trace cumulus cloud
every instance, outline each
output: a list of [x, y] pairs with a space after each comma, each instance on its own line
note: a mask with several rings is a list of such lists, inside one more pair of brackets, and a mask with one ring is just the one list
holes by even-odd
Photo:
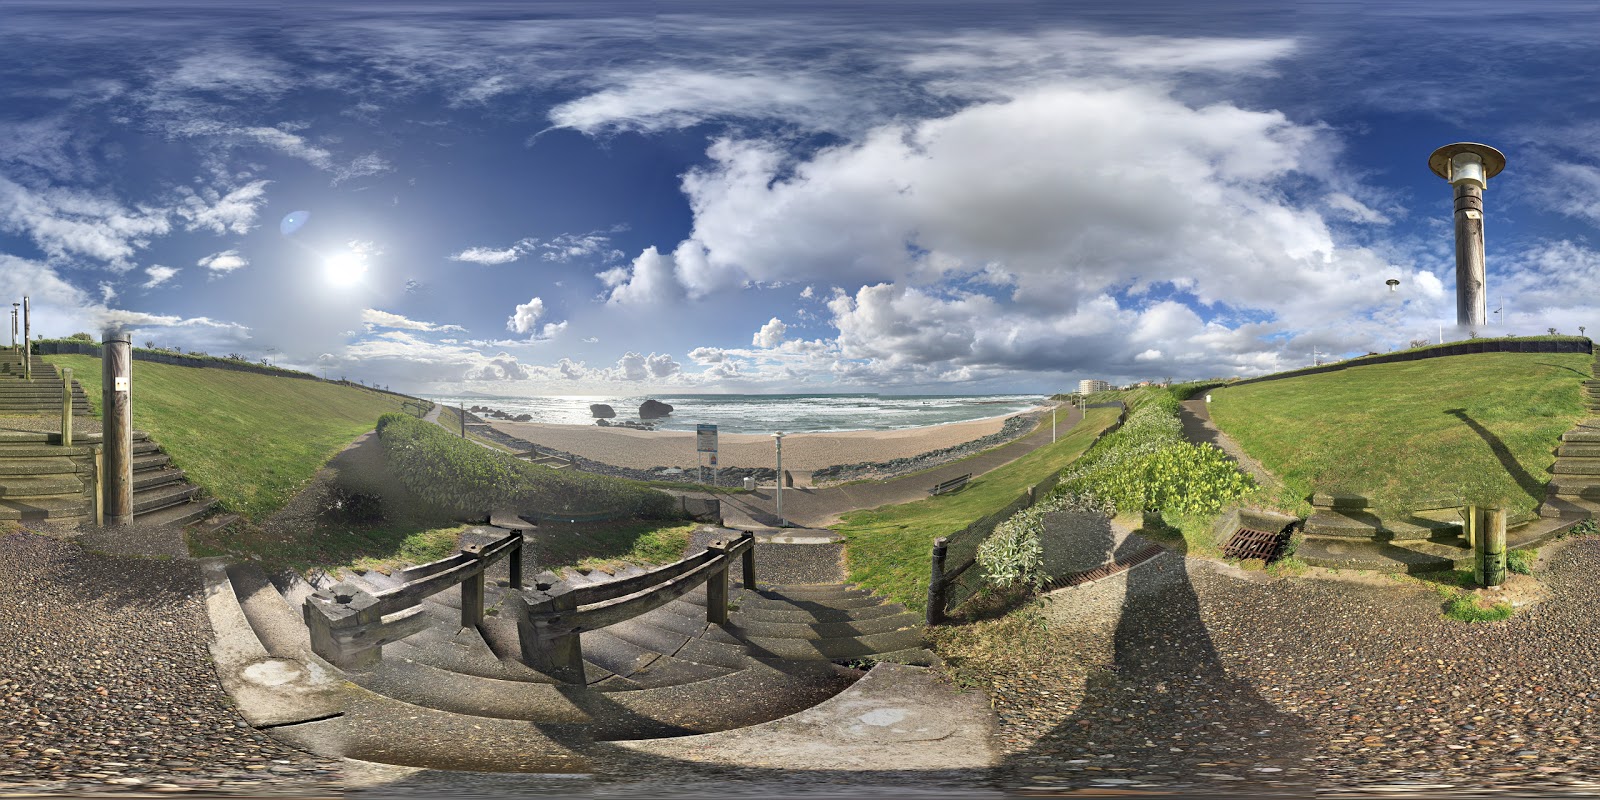
[[369, 330], [377, 327], [381, 327], [432, 332], [465, 331], [462, 326], [446, 324], [442, 325], [428, 322], [413, 320], [401, 315], [374, 309], [363, 309], [362, 314], [362, 322], [366, 324]]
[[485, 247], [471, 247], [448, 257], [450, 260], [470, 262], [489, 265], [495, 265], [513, 262], [522, 256], [521, 250], [516, 246], [499, 249]]
[[[145, 271], [149, 279], [143, 284], [141, 288], [150, 289], [165, 283], [178, 274], [180, 269], [156, 265], [149, 267]], [[108, 286], [102, 283], [103, 294]]]
[[252, 230], [259, 208], [266, 202], [265, 190], [270, 181], [257, 180], [223, 193], [214, 188], [206, 187], [196, 190], [181, 186], [182, 201], [176, 208], [177, 214], [184, 219], [187, 230], [207, 230], [220, 236], [227, 233], [244, 234]]
[[122, 272], [133, 267], [128, 261], [136, 251], [147, 248], [153, 237], [166, 235], [172, 228], [168, 213], [165, 209], [143, 207], [131, 208], [108, 196], [64, 187], [29, 188], [0, 175], [0, 230], [28, 237], [50, 258], [84, 257], [101, 261]]
[[629, 350], [618, 361], [615, 367], [608, 371], [608, 377], [614, 380], [633, 382], [668, 378], [681, 372], [681, 366], [667, 354], [657, 354], [653, 352], [648, 355], [643, 355]]
[[607, 303], [613, 305], [646, 305], [670, 302], [682, 296], [682, 290], [674, 276], [675, 257], [671, 255], [662, 255], [654, 246], [646, 248], [628, 267], [616, 267], [596, 275], [609, 290]]
[[851, 115], [853, 102], [823, 81], [801, 74], [730, 74], [673, 67], [620, 75], [616, 85], [554, 107], [549, 116], [555, 127], [571, 128], [590, 134], [630, 131], [654, 131], [691, 126], [712, 118], [723, 117], [803, 119], [812, 126], [840, 127]]
[[537, 321], [545, 312], [544, 304], [541, 298], [533, 297], [528, 303], [516, 305], [512, 316], [507, 320], [507, 328], [517, 333], [528, 333], [535, 330]]
[[787, 327], [778, 317], [773, 317], [754, 334], [752, 344], [757, 347], [764, 348], [772, 348], [777, 346], [783, 341], [787, 331]]
[[563, 233], [545, 242], [531, 237], [522, 239], [507, 247], [501, 248], [481, 246], [467, 248], [448, 257], [452, 260], [491, 265], [510, 263], [537, 252], [543, 261], [563, 263], [586, 259], [613, 261], [623, 257], [623, 253], [610, 246], [611, 239], [607, 232], [597, 232], [582, 234]]
[[197, 266], [209, 269], [214, 276], [222, 275], [249, 265], [249, 261], [234, 248], [209, 255], [202, 258], [197, 262]]

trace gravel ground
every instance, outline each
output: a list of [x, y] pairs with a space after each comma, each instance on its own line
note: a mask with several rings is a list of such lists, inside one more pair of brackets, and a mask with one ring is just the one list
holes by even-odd
[[1600, 684], [1592, 669], [1600, 660], [1600, 635], [1594, 625], [1600, 590], [1591, 577], [1600, 569], [1600, 539], [1585, 538], [1551, 548], [1543, 564], [1551, 598], [1503, 623], [1467, 625], [1444, 618], [1430, 588], [1389, 579], [1358, 583], [1326, 579], [1267, 580], [1264, 575], [1166, 555], [1120, 576], [1053, 594], [1046, 613], [1058, 654], [995, 688], [1008, 785], [1020, 788], [1136, 788], [1233, 794], [1279, 791], [1507, 792], [1593, 796], [1599, 789]]
[[198, 571], [192, 562], [116, 558], [86, 552], [72, 544], [25, 532], [0, 535], [0, 794], [25, 792], [78, 793], [113, 791], [255, 794], [332, 791], [340, 777], [337, 763], [308, 756], [248, 727], [233, 709], [216, 676], [206, 644], [210, 636]]

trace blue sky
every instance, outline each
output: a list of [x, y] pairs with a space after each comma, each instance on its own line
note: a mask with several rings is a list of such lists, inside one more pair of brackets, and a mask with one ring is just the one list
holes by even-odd
[[1088, 376], [1120, 380], [1257, 374], [1307, 363], [1311, 354], [1380, 351], [1451, 332], [1455, 318], [1450, 188], [1425, 167], [1432, 149], [1459, 139], [1495, 144], [1510, 163], [1487, 189], [1488, 289], [1492, 335], [1600, 326], [1600, 91], [1600, 15], [1582, 3], [873, 3], [426, 3], [112, 4], [0, 2], [0, 291], [33, 297], [36, 331], [50, 337], [120, 325], [140, 343], [248, 357], [419, 391], [477, 390], [503, 394], [814, 391], [950, 392], [1059, 391]]

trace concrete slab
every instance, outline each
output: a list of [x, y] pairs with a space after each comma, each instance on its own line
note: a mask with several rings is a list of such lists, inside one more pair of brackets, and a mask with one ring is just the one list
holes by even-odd
[[979, 769], [995, 766], [1000, 758], [990, 743], [996, 720], [983, 692], [960, 692], [926, 668], [881, 663], [846, 691], [808, 710], [760, 725], [719, 733], [662, 740], [618, 742], [614, 745], [645, 754], [696, 762], [789, 770], [900, 771]]
[[326, 718], [344, 712], [346, 685], [329, 666], [317, 659], [275, 658], [268, 654], [248, 622], [220, 560], [209, 560], [202, 564], [207, 609], [214, 637], [209, 647], [222, 683], [246, 721], [255, 727], [278, 726]]

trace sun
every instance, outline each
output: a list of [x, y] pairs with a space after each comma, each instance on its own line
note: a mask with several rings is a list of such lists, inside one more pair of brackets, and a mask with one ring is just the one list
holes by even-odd
[[351, 286], [359, 282], [366, 273], [368, 268], [365, 256], [357, 253], [341, 253], [330, 257], [324, 261], [324, 273], [327, 280], [337, 286]]

